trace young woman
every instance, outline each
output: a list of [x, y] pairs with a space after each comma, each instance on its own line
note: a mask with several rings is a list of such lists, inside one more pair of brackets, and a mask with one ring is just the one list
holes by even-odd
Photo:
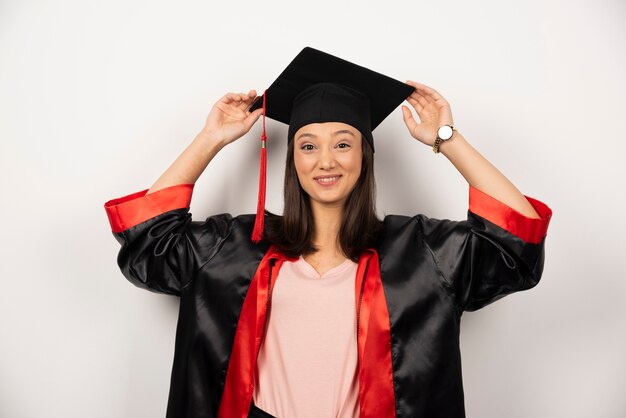
[[263, 241], [251, 242], [255, 215], [218, 214], [201, 221], [192, 221], [189, 209], [193, 186], [214, 156], [224, 147], [247, 134], [264, 110], [249, 111], [257, 92], [227, 94], [214, 104], [200, 133], [150, 189], [108, 201], [105, 206], [115, 236], [122, 246], [117, 261], [125, 277], [137, 286], [157, 292], [180, 296], [181, 301], [167, 417], [464, 417], [459, 338], [461, 312], [476, 310], [510, 293], [535, 287], [543, 270], [545, 236], [552, 212], [544, 203], [524, 195], [453, 128], [451, 137], [441, 143], [443, 127], [453, 127], [450, 105], [437, 91], [420, 83], [406, 81], [415, 91], [406, 99], [422, 120], [417, 123], [406, 105], [401, 108], [410, 136], [446, 156], [469, 183], [470, 202], [467, 221], [438, 220], [421, 215], [412, 216], [388, 215], [382, 221], [376, 218], [372, 145], [368, 135], [344, 119], [300, 124], [290, 135], [285, 172], [285, 208], [282, 217], [267, 213]]

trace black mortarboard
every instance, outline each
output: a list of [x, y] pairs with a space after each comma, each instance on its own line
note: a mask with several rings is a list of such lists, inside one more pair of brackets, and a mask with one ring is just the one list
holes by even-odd
[[[414, 87], [387, 76], [310, 47], [305, 47], [290, 63], [274, 82], [249, 108], [250, 112], [263, 107], [263, 115], [289, 125], [287, 141], [291, 141], [298, 129], [310, 123], [331, 122], [342, 122], [350, 125], [359, 130], [369, 145], [374, 149], [373, 130], [400, 104], [414, 91]], [[262, 236], [265, 200], [266, 139], [264, 119], [263, 124], [259, 193], [256, 222], [252, 238], [257, 243]]]
[[414, 87], [387, 76], [310, 47], [305, 47], [291, 62], [265, 92], [249, 108], [250, 112], [262, 107], [262, 102], [267, 94], [265, 116], [289, 125], [288, 141], [292, 140], [296, 130], [309, 123], [334, 121], [347, 123], [359, 130], [374, 149], [372, 131], [400, 104], [414, 91]]

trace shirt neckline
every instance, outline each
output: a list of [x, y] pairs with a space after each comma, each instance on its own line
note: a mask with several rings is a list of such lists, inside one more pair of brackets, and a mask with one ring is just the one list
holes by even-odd
[[300, 266], [303, 273], [308, 277], [316, 279], [323, 279], [335, 276], [345, 270], [353, 264], [356, 264], [351, 259], [347, 259], [343, 262], [327, 271], [321, 276], [316, 269], [306, 261], [302, 255], [300, 255], [296, 264]]

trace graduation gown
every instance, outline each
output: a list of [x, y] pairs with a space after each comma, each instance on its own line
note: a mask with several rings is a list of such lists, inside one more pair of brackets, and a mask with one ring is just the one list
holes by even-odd
[[[465, 416], [459, 338], [461, 314], [465, 311], [475, 311], [511, 293], [532, 288], [539, 282], [543, 270], [545, 238], [552, 211], [544, 202], [526, 196], [541, 218], [529, 218], [470, 185], [467, 219], [460, 221], [430, 218], [421, 214], [413, 216], [389, 215], [384, 217], [384, 234], [378, 245], [365, 251], [359, 259], [355, 284], [359, 370], [359, 393], [360, 417], [399, 417], [460, 418]], [[233, 216], [228, 213], [215, 214], [202, 221], [194, 221], [189, 211], [194, 184], [178, 184], [147, 195], [148, 189], [105, 202], [105, 208], [114, 236], [121, 246], [116, 260], [122, 273], [134, 285], [155, 292], [179, 296], [180, 305], [167, 411], [167, 418], [247, 418], [253, 392], [255, 364], [271, 299], [271, 290], [284, 260], [294, 261], [265, 241], [255, 244], [250, 240], [255, 214]]]

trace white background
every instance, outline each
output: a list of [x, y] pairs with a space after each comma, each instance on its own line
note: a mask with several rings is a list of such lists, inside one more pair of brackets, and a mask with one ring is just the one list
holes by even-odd
[[[198, 133], [213, 103], [228, 91], [264, 90], [305, 45], [317, 48], [401, 80], [412, 79], [435, 88], [450, 102], [457, 129], [525, 194], [544, 201], [555, 211], [547, 236], [545, 269], [540, 285], [463, 316], [461, 339], [467, 417], [497, 418], [626, 417], [626, 329], [624, 112], [626, 108], [626, 6], [622, 0], [425, 2], [277, 2], [47, 1], [0, 1], [0, 155], [2, 202], [0, 321], [0, 417], [156, 417], [165, 416], [179, 299], [135, 288], [122, 275], [115, 262], [119, 245], [112, 236], [103, 205], [107, 200], [148, 188]], [[468, 184], [449, 161], [409, 136], [398, 107], [375, 131], [379, 215], [424, 213], [437, 218], [465, 219], [468, 200]], [[261, 120], [247, 135], [218, 153], [196, 185], [191, 209], [195, 221], [220, 212], [255, 213]], [[268, 118], [268, 209], [281, 213], [286, 126]]]

